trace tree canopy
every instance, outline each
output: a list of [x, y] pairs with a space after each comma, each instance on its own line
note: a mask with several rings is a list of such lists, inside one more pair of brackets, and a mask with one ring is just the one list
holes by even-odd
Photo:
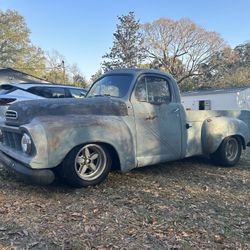
[[87, 87], [88, 83], [86, 79], [76, 63], [75, 63], [71, 65], [62, 54], [57, 51], [57, 50], [53, 49], [53, 50], [46, 52], [46, 71], [44, 72], [44, 76], [48, 81], [56, 83], [66, 83], [74, 85], [81, 87]]
[[52, 50], [46, 53], [40, 48], [32, 44], [30, 40], [30, 31], [25, 22], [24, 18], [16, 11], [9, 10], [5, 11], [0, 11], [0, 67], [11, 67], [21, 71], [47, 80], [56, 83], [69, 83], [80, 86], [86, 86], [87, 82], [83, 75], [76, 64], [71, 65], [66, 61], [65, 57], [56, 50]]
[[224, 42], [218, 33], [207, 31], [188, 19], [181, 19], [176, 21], [164, 18], [161, 18], [151, 23], [146, 23], [142, 25], [144, 44], [144, 48], [147, 54], [147, 57], [153, 61], [153, 68], [156, 62], [159, 68], [173, 75], [177, 80], [179, 84], [186, 79], [194, 76], [203, 75], [200, 69], [201, 65], [209, 61], [212, 56], [225, 47]]
[[30, 32], [25, 22], [23, 17], [16, 11], [8, 10], [4, 12], [0, 10], [0, 67], [8, 67], [21, 68], [24, 72], [32, 74], [41, 77], [43, 73], [45, 66], [45, 60], [43, 52], [41, 49], [31, 44], [29, 36]]
[[250, 86], [250, 43], [246, 43], [237, 46], [233, 49], [229, 47], [227, 47], [211, 56], [207, 62], [202, 65], [200, 70], [203, 72], [203, 75], [199, 77], [193, 79], [197, 86], [212, 87], [222, 87], [245, 86]]
[[[177, 80], [181, 89], [186, 90], [211, 87], [244, 86], [250, 86], [250, 42], [246, 42], [238, 45], [234, 48], [227, 46], [224, 41], [218, 33], [208, 31], [198, 25], [189, 19], [183, 18], [179, 20], [173, 20], [166, 18], [162, 18], [148, 23], [142, 24], [136, 18], [134, 12], [130, 12], [126, 15], [118, 16], [116, 30], [113, 34], [113, 45], [108, 53], [103, 56], [102, 68], [106, 71], [111, 69], [124, 67], [127, 68], [133, 67], [154, 68], [162, 70], [173, 75]], [[46, 53], [40, 48], [31, 43], [30, 38], [30, 31], [24, 19], [17, 11], [9, 10], [4, 11], [0, 10], [0, 67], [11, 67], [29, 74], [46, 79], [49, 81], [59, 83], [69, 83], [80, 86], [86, 86], [88, 82], [79, 68], [76, 64], [70, 64], [65, 57], [56, 50], [52, 50]], [[91, 82], [102, 74], [102, 69], [100, 69], [91, 77]]]
[[113, 34], [114, 39], [113, 44], [111, 51], [103, 56], [106, 60], [102, 64], [104, 71], [110, 70], [111, 69], [124, 67], [126, 68], [133, 67], [137, 67], [142, 61], [144, 57], [144, 53], [142, 49], [142, 42], [143, 44], [142, 36], [140, 32], [140, 25], [139, 20], [136, 20], [133, 12], [129, 12], [128, 15], [123, 15], [118, 17], [118, 22], [116, 30]]

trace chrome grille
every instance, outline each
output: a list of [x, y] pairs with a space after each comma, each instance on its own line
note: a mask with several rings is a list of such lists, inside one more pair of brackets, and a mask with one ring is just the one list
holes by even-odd
[[5, 113], [5, 117], [6, 119], [10, 119], [17, 120], [18, 119], [18, 115], [16, 111], [12, 110], [7, 110]]
[[17, 133], [13, 132], [6, 131], [2, 131], [3, 135], [3, 144], [7, 146], [20, 151], [22, 150], [21, 147], [21, 142], [22, 134]]

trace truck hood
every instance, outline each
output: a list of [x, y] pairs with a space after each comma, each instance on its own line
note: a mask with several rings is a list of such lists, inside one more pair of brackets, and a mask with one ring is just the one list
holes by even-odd
[[76, 99], [71, 98], [67, 99], [52, 99], [36, 100], [22, 101], [14, 103], [10, 105], [6, 113], [6, 124], [9, 125], [19, 126], [20, 125], [29, 123], [34, 117], [45, 116], [53, 116], [76, 115], [91, 115], [114, 116], [126, 116], [128, 113], [127, 106], [125, 102], [120, 100], [114, 99], [110, 97], [92, 97], [94, 98]]

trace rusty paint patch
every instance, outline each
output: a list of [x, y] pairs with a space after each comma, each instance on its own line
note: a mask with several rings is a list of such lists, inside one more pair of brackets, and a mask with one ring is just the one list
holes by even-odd
[[28, 123], [35, 117], [51, 115], [62, 115], [60, 116], [69, 115], [90, 115], [113, 116], [127, 116], [128, 114], [126, 103], [120, 100], [113, 99], [109, 97], [97, 97], [99, 98], [74, 99], [60, 99], [32, 100], [19, 102], [12, 104], [9, 108], [9, 110], [15, 110], [18, 114], [18, 119], [16, 120], [6, 119], [6, 124], [16, 126]]

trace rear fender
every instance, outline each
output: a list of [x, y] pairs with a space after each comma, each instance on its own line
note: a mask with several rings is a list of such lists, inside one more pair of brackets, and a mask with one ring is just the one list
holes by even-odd
[[229, 117], [225, 117], [221, 116], [223, 117], [213, 117], [206, 119], [203, 123], [201, 133], [202, 149], [204, 154], [209, 154], [213, 153], [217, 150], [224, 138], [231, 136], [236, 136], [240, 138], [241, 138], [242, 144], [244, 148], [248, 144], [250, 140], [250, 138], [249, 129], [246, 123], [236, 118]]

